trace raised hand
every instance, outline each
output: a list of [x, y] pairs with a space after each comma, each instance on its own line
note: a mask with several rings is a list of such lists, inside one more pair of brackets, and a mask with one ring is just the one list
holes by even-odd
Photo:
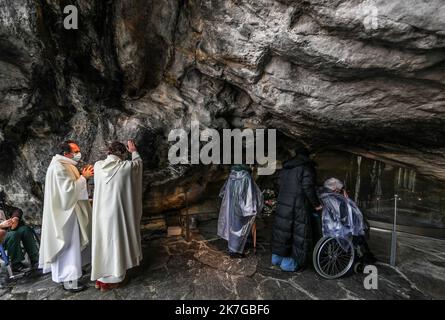
[[6, 229], [11, 227], [12, 225], [12, 221], [13, 220], [10, 219], [6, 220], [1, 223], [0, 224], [0, 228]]
[[82, 169], [82, 176], [86, 179], [88, 179], [94, 176], [94, 167], [90, 165], [86, 166], [86, 167]]
[[130, 153], [136, 152], [137, 150], [137, 149], [133, 140], [128, 140], [127, 144], [127, 148]]

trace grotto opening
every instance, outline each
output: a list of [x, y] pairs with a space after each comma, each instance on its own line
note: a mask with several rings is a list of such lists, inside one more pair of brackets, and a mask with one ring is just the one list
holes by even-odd
[[[0, 0], [0, 188], [7, 192], [10, 202], [22, 208], [28, 223], [41, 225], [45, 172], [59, 142], [68, 139], [79, 141], [85, 163], [94, 163], [105, 156], [107, 142], [134, 139], [144, 162], [143, 197], [144, 228], [182, 225], [186, 213], [199, 227], [214, 218], [219, 206], [218, 194], [229, 169], [223, 165], [171, 164], [168, 160], [170, 130], [187, 128], [193, 119], [199, 121], [201, 130], [248, 129], [277, 129], [277, 172], [269, 176], [258, 176], [257, 181], [262, 190], [276, 190], [276, 180], [281, 164], [298, 145], [310, 146], [318, 166], [318, 183], [331, 176], [341, 178], [376, 230], [390, 230], [393, 217], [393, 197], [399, 194], [398, 231], [445, 240], [445, 6], [443, 0], [394, 0], [389, 2], [378, 0], [266, 0], [260, 1], [94, 0], [53, 1], [43, 0]], [[63, 9], [69, 3], [78, 9], [78, 29], [65, 29]]]

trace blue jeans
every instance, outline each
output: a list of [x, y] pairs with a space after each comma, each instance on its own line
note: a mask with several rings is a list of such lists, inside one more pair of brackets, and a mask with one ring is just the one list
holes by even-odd
[[278, 266], [284, 271], [293, 272], [297, 270], [298, 268], [298, 264], [296, 260], [290, 257], [284, 257], [274, 254], [272, 254], [272, 264]]

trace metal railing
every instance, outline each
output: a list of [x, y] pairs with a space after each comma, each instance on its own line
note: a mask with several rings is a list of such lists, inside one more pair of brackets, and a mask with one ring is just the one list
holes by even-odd
[[[398, 226], [398, 216], [400, 209], [399, 201], [403, 201], [399, 195], [395, 194], [393, 198], [387, 199], [377, 199], [369, 201], [359, 201], [359, 207], [363, 207], [364, 211], [369, 210], [376, 201], [380, 203], [385, 203], [386, 212], [385, 216], [389, 217], [388, 212], [392, 206], [392, 221], [388, 223], [381, 223], [372, 219], [368, 220], [374, 224], [378, 224], [380, 229], [387, 229], [391, 231], [390, 258], [390, 265], [395, 267], [397, 259], [397, 233], [400, 232], [415, 234], [420, 234], [416, 232], [410, 231], [410, 229], [417, 230], [417, 227], [412, 227]], [[214, 202], [215, 205], [207, 210], [201, 210], [194, 212], [191, 211], [189, 198], [189, 192], [188, 188], [184, 187], [182, 192], [184, 196], [184, 207], [180, 218], [184, 219], [185, 230], [184, 235], [187, 242], [191, 241], [191, 218], [197, 216], [218, 214], [221, 202], [221, 199], [217, 196], [200, 196], [193, 204]]]
[[395, 194], [393, 200], [394, 198], [394, 209], [393, 226], [391, 238], [391, 245], [390, 264], [391, 266], [395, 266], [396, 262], [397, 242], [397, 229], [396, 231], [397, 223], [397, 202], [402, 199], [396, 194]]

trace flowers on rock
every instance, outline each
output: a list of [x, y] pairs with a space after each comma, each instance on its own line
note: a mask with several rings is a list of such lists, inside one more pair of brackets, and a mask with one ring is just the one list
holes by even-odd
[[277, 200], [277, 196], [273, 189], [266, 189], [263, 191], [264, 201], [263, 215], [272, 215], [274, 212], [276, 208]]

